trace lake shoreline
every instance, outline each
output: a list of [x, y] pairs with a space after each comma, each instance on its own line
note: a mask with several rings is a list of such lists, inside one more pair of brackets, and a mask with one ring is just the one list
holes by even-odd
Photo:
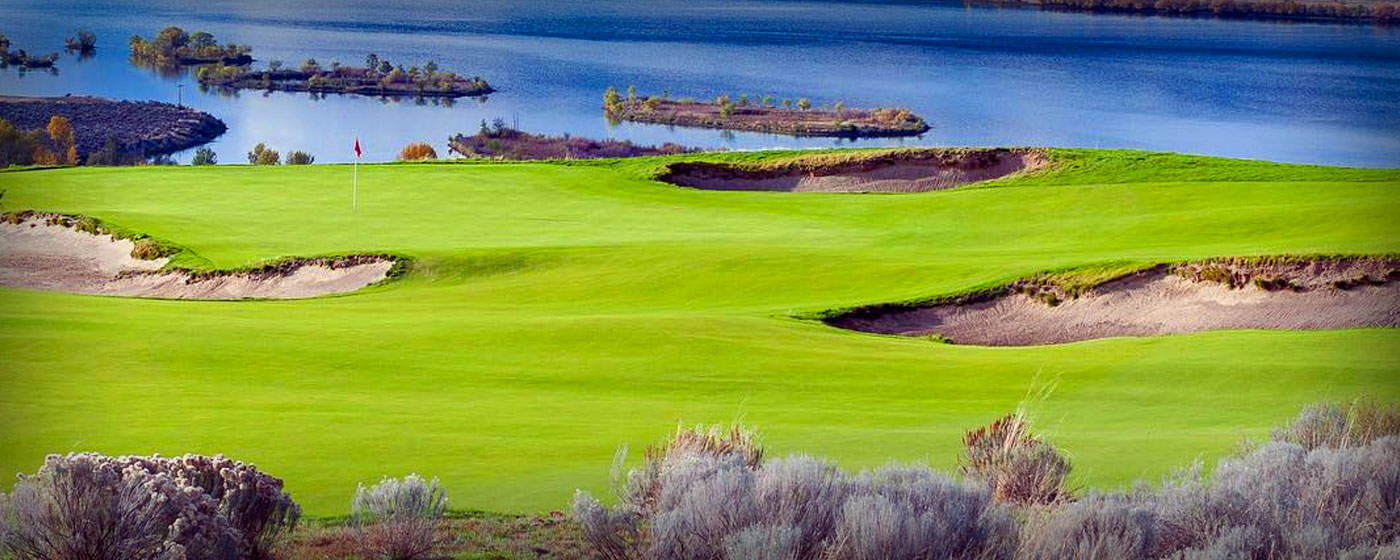
[[227, 125], [221, 120], [205, 112], [172, 104], [152, 101], [122, 101], [90, 96], [37, 97], [0, 96], [0, 116], [20, 130], [44, 129], [52, 116], [61, 115], [70, 120], [75, 133], [77, 154], [84, 162], [89, 154], [103, 150], [109, 138], [114, 140], [117, 154], [149, 157], [174, 153], [211, 142], [227, 130]]

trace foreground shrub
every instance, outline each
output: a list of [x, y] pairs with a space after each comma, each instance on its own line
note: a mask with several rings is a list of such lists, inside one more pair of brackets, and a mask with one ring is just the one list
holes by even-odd
[[415, 142], [406, 145], [402, 148], [398, 156], [399, 160], [407, 161], [436, 160], [438, 156], [434, 148], [430, 144], [419, 142]]
[[198, 488], [218, 502], [218, 513], [238, 533], [240, 545], [244, 558], [257, 559], [273, 558], [273, 550], [293, 530], [300, 517], [301, 509], [283, 489], [283, 481], [260, 471], [254, 466], [220, 456], [185, 455], [177, 458], [153, 460], [157, 469], [171, 474]]
[[609, 508], [583, 491], [575, 496], [574, 511], [586, 538], [601, 555], [610, 558], [788, 558], [1006, 558], [1014, 550], [1016, 534], [1010, 515], [994, 503], [989, 488], [979, 483], [961, 483], [922, 467], [893, 466], [849, 476], [829, 462], [800, 455], [765, 463], [752, 430], [711, 428], [679, 431], [668, 443], [649, 449], [642, 466], [628, 475], [616, 506]]
[[271, 559], [274, 546], [294, 527], [301, 510], [282, 489], [282, 481], [243, 463], [225, 458], [191, 455], [175, 458], [147, 457], [107, 457], [89, 453], [50, 457], [36, 475], [22, 478], [5, 505], [0, 541], [6, 551], [18, 558], [59, 558], [98, 559], [114, 558]]
[[1030, 432], [1030, 427], [1023, 413], [1019, 412], [999, 419], [987, 426], [967, 432], [964, 437], [964, 455], [960, 460], [960, 469], [967, 477], [984, 481], [992, 488], [996, 499], [1021, 504], [1049, 504], [1068, 497], [1063, 483], [1071, 468], [1070, 462], [1051, 445]]
[[218, 501], [170, 473], [152, 472], [126, 458], [113, 458], [92, 454], [51, 455], [34, 476], [22, 476], [0, 508], [0, 551], [20, 560], [78, 559], [87, 560], [168, 559], [238, 559], [238, 534], [218, 513]]
[[1400, 407], [1395, 403], [1384, 403], [1370, 398], [1360, 398], [1346, 406], [1336, 403], [1318, 403], [1308, 406], [1290, 425], [1274, 430], [1274, 440], [1298, 444], [1309, 450], [1321, 447], [1336, 448], [1367, 444], [1380, 437], [1389, 435], [1400, 436]]
[[1025, 525], [1020, 556], [1031, 559], [1072, 558], [1376, 558], [1382, 549], [1398, 550], [1400, 533], [1400, 438], [1385, 436], [1363, 446], [1335, 449], [1322, 447], [1309, 451], [1297, 444], [1277, 442], [1267, 444], [1242, 457], [1222, 461], [1210, 481], [1203, 480], [1198, 467], [1167, 481], [1160, 490], [1140, 489], [1132, 493], [1097, 495], [1061, 507]]
[[449, 499], [436, 478], [428, 481], [414, 473], [401, 479], [385, 478], [377, 485], [367, 488], [362, 485], [358, 488], [352, 504], [352, 520], [356, 530], [358, 545], [364, 557], [394, 560], [409, 560], [430, 557], [446, 540], [439, 527], [439, 522], [446, 510]]

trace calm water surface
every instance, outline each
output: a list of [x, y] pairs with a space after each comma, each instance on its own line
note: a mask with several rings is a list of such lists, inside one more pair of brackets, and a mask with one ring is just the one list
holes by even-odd
[[[921, 138], [862, 140], [855, 145], [1038, 145], [1142, 148], [1284, 161], [1400, 168], [1400, 29], [1356, 25], [1094, 15], [964, 6], [960, 3], [672, 1], [419, 1], [403, 6], [377, 0], [329, 2], [0, 0], [0, 28], [18, 47], [41, 53], [61, 49], [63, 38], [81, 27], [97, 32], [100, 52], [90, 60], [64, 55], [57, 74], [0, 70], [0, 93], [40, 95], [85, 94], [127, 99], [183, 100], [226, 121], [230, 131], [212, 145], [224, 162], [239, 162], [255, 142], [312, 152], [319, 161], [349, 161], [352, 137], [359, 136], [370, 160], [391, 159], [407, 141], [429, 141], [445, 154], [446, 137], [497, 117], [532, 131], [739, 149], [828, 146], [850, 142], [629, 124], [610, 126], [600, 114], [601, 93], [609, 85], [704, 98], [723, 93], [809, 98], [820, 104], [843, 101], [849, 106], [908, 105], [935, 127]], [[433, 58], [442, 69], [482, 75], [501, 91], [484, 100], [464, 98], [453, 104], [250, 91], [231, 96], [200, 92], [191, 75], [168, 78], [127, 63], [126, 38], [171, 25], [213, 32], [219, 40], [252, 45], [259, 60], [361, 63], [369, 51], [407, 67]]]

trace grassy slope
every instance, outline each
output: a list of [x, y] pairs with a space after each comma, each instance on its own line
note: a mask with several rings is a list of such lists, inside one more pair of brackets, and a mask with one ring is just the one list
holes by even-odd
[[1375, 253], [1400, 251], [1400, 172], [1309, 167], [1123, 152], [1062, 151], [1066, 170], [982, 188], [916, 195], [850, 195], [710, 192], [668, 187], [644, 179], [660, 159], [606, 164], [362, 165], [360, 212], [348, 212], [349, 167], [74, 169], [0, 173], [1, 207], [83, 213], [181, 244], [198, 255], [186, 262], [226, 268], [285, 255], [391, 251], [419, 258], [417, 269], [402, 281], [358, 295], [289, 302], [170, 302], [0, 290], [0, 472], [32, 471], [45, 453], [84, 450], [124, 453], [220, 452], [253, 461], [284, 478], [312, 515], [344, 512], [356, 483], [413, 471], [442, 476], [457, 506], [510, 512], [563, 508], [574, 487], [602, 488], [615, 445], [649, 443], [682, 423], [742, 420], [760, 426], [773, 451], [829, 454], [854, 467], [898, 459], [952, 465], [962, 431], [1011, 409], [1036, 385], [1057, 384], [1035, 411], [1040, 425], [1074, 456], [1081, 485], [1117, 485], [1229, 449], [1238, 438], [1288, 418], [1304, 402], [1365, 392], [1400, 396], [1400, 331], [1383, 329], [1324, 332], [1225, 332], [1027, 348], [976, 348], [846, 332], [789, 317], [793, 313], [934, 295], [1059, 267], [1099, 263], [1282, 253]]

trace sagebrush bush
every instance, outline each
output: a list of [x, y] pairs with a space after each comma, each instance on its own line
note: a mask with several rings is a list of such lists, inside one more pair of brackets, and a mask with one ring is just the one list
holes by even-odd
[[50, 457], [36, 475], [22, 478], [6, 502], [3, 526], [4, 549], [19, 558], [236, 558], [252, 560], [271, 559], [274, 546], [294, 527], [301, 510], [282, 489], [282, 481], [246, 464], [225, 458], [190, 455], [174, 458], [150, 457], [110, 457], [84, 453]]
[[967, 432], [964, 437], [964, 453], [959, 462], [960, 469], [965, 476], [986, 482], [993, 490], [996, 499], [1021, 504], [1050, 504], [1067, 497], [1064, 482], [1071, 469], [1069, 461], [1051, 445], [1032, 433], [1025, 415], [1018, 412], [999, 419], [987, 426]]
[[1337, 448], [1367, 444], [1376, 439], [1387, 435], [1400, 436], [1400, 403], [1384, 403], [1371, 398], [1359, 398], [1345, 406], [1337, 403], [1317, 403], [1307, 406], [1290, 425], [1275, 430], [1273, 436], [1275, 440], [1295, 443], [1309, 450], [1321, 447]]
[[189, 455], [157, 461], [158, 468], [199, 488], [218, 503], [218, 512], [238, 534], [243, 557], [252, 560], [272, 559], [274, 549], [295, 527], [300, 518], [300, 507], [283, 488], [283, 480], [260, 471], [252, 465], [220, 456]]
[[365, 557], [392, 560], [411, 560], [430, 557], [447, 541], [438, 523], [446, 511], [448, 500], [445, 492], [436, 478], [429, 481], [416, 474], [410, 474], [402, 479], [386, 478], [372, 487], [359, 486], [352, 504], [352, 520], [356, 529], [358, 545]]
[[[1032, 435], [1023, 415], [1015, 414], [968, 434], [962, 465], [968, 480], [959, 482], [924, 467], [894, 465], [850, 476], [827, 461], [801, 456], [766, 462], [751, 430], [682, 429], [667, 443], [650, 448], [641, 466], [619, 483], [619, 504], [610, 508], [580, 490], [573, 508], [587, 541], [605, 558], [788, 559], [944, 558], [1101, 559], [1274, 559], [1317, 558], [1356, 559], [1400, 558], [1400, 437], [1395, 436], [1395, 405], [1362, 400], [1347, 408], [1334, 405], [1310, 406], [1289, 426], [1275, 432], [1278, 439], [1221, 461], [1208, 480], [1200, 463], [1176, 471], [1158, 486], [1141, 485], [1130, 491], [1091, 494], [1077, 500], [1061, 486], [1069, 465], [1052, 447]], [[1007, 456], [1029, 449], [1030, 468], [1008, 462]]]
[[21, 477], [8, 497], [0, 502], [0, 552], [19, 560], [79, 559], [83, 560], [186, 559], [234, 560], [240, 558], [238, 533], [219, 513], [219, 501], [176, 475], [148, 470], [135, 458], [112, 458], [88, 453], [49, 456], [36, 474]]
[[402, 148], [397, 158], [404, 161], [435, 160], [439, 157], [434, 149], [430, 144], [419, 142], [415, 142], [406, 145]]
[[1297, 444], [1270, 442], [1244, 456], [1222, 461], [1208, 482], [1196, 467], [1166, 481], [1160, 489], [1141, 488], [1133, 492], [1094, 496], [1059, 507], [1024, 526], [1021, 558], [1254, 558], [1259, 559], [1373, 557], [1382, 549], [1396, 546], [1400, 532], [1400, 438], [1385, 436], [1365, 445], [1335, 449], [1322, 447], [1310, 451]]
[[980, 483], [959, 483], [923, 467], [894, 466], [849, 476], [830, 462], [799, 455], [766, 462], [751, 430], [711, 428], [679, 431], [668, 443], [650, 448], [641, 467], [629, 473], [616, 507], [608, 508], [582, 491], [576, 495], [574, 510], [587, 540], [606, 558], [732, 558], [1007, 558], [1015, 547], [1016, 531], [1010, 516], [992, 501], [990, 489]]

